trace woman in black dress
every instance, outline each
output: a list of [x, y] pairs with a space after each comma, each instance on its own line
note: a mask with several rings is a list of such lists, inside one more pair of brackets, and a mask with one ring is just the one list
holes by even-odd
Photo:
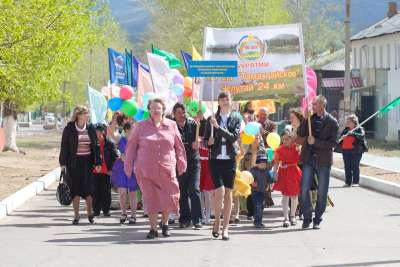
[[82, 105], [75, 108], [75, 109], [71, 120], [63, 130], [59, 160], [60, 165], [62, 169], [66, 174], [67, 179], [67, 183], [70, 188], [71, 197], [73, 201], [74, 217], [72, 224], [77, 225], [79, 222], [79, 206], [81, 197], [86, 200], [88, 219], [90, 223], [94, 223], [92, 211], [92, 198], [94, 189], [93, 176], [93, 168], [100, 172], [101, 168], [101, 161], [99, 149], [97, 143], [96, 133], [94, 127], [88, 123], [88, 109]]

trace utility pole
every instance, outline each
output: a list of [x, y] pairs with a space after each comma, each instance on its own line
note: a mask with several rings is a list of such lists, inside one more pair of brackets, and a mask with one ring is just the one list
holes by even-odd
[[[351, 39], [350, 20], [350, 10], [351, 0], [344, 0], [346, 1], [345, 8], [345, 13], [346, 11], [344, 24], [345, 28], [345, 66], [344, 89], [344, 116], [346, 116], [350, 114], [351, 110], [351, 85], [352, 87], [351, 80], [350, 58], [351, 48], [351, 44], [350, 37]], [[344, 123], [344, 119], [343, 117], [343, 121]]]

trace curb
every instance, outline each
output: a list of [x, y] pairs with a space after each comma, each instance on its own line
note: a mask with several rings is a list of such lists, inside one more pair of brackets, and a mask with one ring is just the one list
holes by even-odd
[[49, 187], [53, 183], [56, 181], [60, 174], [60, 168], [57, 168], [35, 181], [28, 185], [11, 195], [4, 199], [0, 203], [0, 219], [4, 218], [17, 208], [23, 204], [28, 200]]
[[[366, 188], [382, 193], [392, 196], [400, 198], [400, 184], [382, 180], [375, 177], [368, 176], [364, 175], [360, 175], [360, 186]], [[344, 181], [345, 179], [345, 174], [344, 170], [338, 168], [332, 167], [331, 171], [331, 175], [334, 177]]]

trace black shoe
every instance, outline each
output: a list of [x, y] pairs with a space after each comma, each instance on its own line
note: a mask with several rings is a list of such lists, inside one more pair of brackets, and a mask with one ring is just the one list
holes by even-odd
[[92, 224], [94, 223], [94, 216], [93, 215], [89, 215], [88, 217], [88, 221]]
[[106, 217], [111, 217], [111, 215], [109, 211], [105, 212], [103, 212], [103, 216]]
[[170, 235], [169, 226], [167, 225], [162, 225], [162, 235], [165, 237], [169, 237]]
[[78, 225], [79, 223], [79, 218], [74, 218], [72, 222], [72, 225]]
[[214, 215], [210, 215], [210, 219], [215, 219], [215, 216]]
[[235, 224], [239, 224], [240, 223], [240, 219], [239, 218], [235, 218], [234, 221]]
[[148, 218], [148, 214], [145, 214], [144, 213], [143, 218]]
[[313, 225], [313, 229], [318, 230], [321, 228], [319, 223], [314, 223]]
[[252, 216], [247, 216], [247, 218], [248, 220], [253, 221], [254, 219], [254, 217]]
[[100, 214], [100, 212], [99, 211], [95, 211], [95, 213], [94, 211], [92, 215], [95, 217], [99, 216]]
[[169, 219], [168, 222], [168, 224], [175, 224], [175, 219]]
[[120, 218], [120, 222], [121, 224], [126, 222], [127, 218], [127, 215], [126, 214], [122, 214]]
[[304, 222], [303, 221], [302, 228], [303, 229], [309, 229], [310, 225], [310, 223]]
[[215, 229], [216, 223], [215, 221], [212, 229], [212, 235], [214, 238], [218, 238], [219, 236], [219, 230], [218, 228], [216, 232]]
[[200, 223], [196, 223], [195, 225], [194, 223], [194, 228], [197, 229], [201, 229], [202, 228], [202, 224]]
[[232, 220], [231, 218], [229, 221], [229, 224], [233, 224], [234, 222], [233, 218]]
[[128, 225], [129, 224], [131, 225], [136, 224], [136, 217], [131, 216], [128, 221]]
[[146, 238], [149, 239], [156, 239], [154, 238], [158, 237], [158, 231], [157, 231], [153, 229], [151, 229], [147, 235]]

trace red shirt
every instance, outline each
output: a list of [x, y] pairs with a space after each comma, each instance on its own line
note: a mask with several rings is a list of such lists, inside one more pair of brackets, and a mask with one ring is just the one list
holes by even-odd
[[343, 138], [342, 147], [343, 150], [352, 150], [354, 148], [353, 144], [355, 140], [355, 137], [351, 135], [347, 136], [346, 136]]
[[[101, 168], [101, 169], [100, 173], [103, 174], [107, 174], [108, 171], [107, 166], [104, 159], [104, 144], [105, 144], [104, 140], [100, 140], [99, 142], [100, 146], [100, 153], [102, 161]], [[93, 173], [97, 174], [95, 173], [98, 173], [94, 168]]]

